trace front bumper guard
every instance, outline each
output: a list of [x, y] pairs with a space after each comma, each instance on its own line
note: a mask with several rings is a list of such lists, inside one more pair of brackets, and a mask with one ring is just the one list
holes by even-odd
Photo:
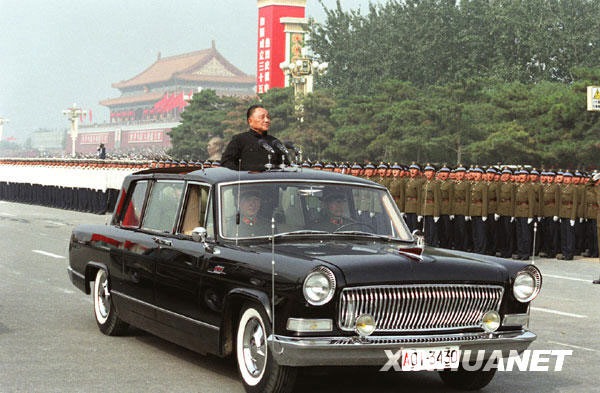
[[385, 350], [397, 351], [403, 348], [421, 348], [445, 346], [459, 346], [460, 351], [471, 350], [471, 356], [474, 361], [479, 350], [485, 350], [486, 356], [490, 356], [493, 351], [498, 350], [502, 351], [503, 356], [508, 356], [511, 351], [523, 352], [538, 336], [527, 330], [487, 333], [467, 333], [444, 335], [403, 336], [370, 336], [365, 338], [355, 337], [293, 337], [274, 335], [268, 336], [268, 342], [275, 361], [279, 364], [285, 366], [359, 366], [363, 365], [380, 366], [384, 365], [388, 359]]

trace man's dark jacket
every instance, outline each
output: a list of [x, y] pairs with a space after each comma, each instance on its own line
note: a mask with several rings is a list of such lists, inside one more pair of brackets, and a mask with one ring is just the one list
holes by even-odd
[[[268, 156], [269, 152], [259, 144], [259, 140], [262, 139], [275, 150], [275, 154], [271, 155], [271, 163], [276, 167], [282, 163], [282, 153], [272, 145], [276, 138], [266, 133], [260, 134], [252, 130], [247, 131], [233, 136], [230, 142], [227, 146], [222, 156], [221, 166], [234, 170], [253, 171], [260, 171], [265, 170], [265, 164], [269, 163]], [[241, 157], [241, 165], [237, 162]]]

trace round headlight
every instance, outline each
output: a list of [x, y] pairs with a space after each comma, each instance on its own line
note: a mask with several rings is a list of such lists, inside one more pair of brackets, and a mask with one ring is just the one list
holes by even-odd
[[486, 312], [482, 318], [481, 324], [483, 328], [486, 332], [493, 332], [497, 330], [500, 326], [501, 321], [499, 313], [493, 310], [489, 310], [491, 311]]
[[319, 267], [310, 273], [309, 273], [304, 281], [303, 290], [304, 296], [310, 305], [321, 305], [325, 304], [331, 300], [334, 294], [336, 286], [335, 274], [325, 267]]
[[514, 280], [513, 287], [513, 294], [517, 300], [524, 303], [533, 300], [538, 294], [541, 288], [542, 279], [541, 274], [537, 268], [529, 264], [524, 270], [518, 272]]
[[355, 328], [356, 332], [362, 337], [368, 336], [374, 332], [376, 326], [375, 321], [372, 315], [368, 314], [362, 314], [356, 319]]

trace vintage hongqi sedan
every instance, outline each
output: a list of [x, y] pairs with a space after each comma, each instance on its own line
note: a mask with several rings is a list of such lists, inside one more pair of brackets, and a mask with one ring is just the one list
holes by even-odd
[[253, 173], [219, 168], [204, 169], [166, 168], [141, 171], [126, 178], [110, 225], [83, 225], [74, 229], [70, 242], [68, 271], [72, 284], [93, 297], [94, 314], [101, 333], [119, 336], [130, 324], [197, 352], [235, 357], [242, 382], [248, 392], [290, 392], [299, 367], [333, 365], [385, 367], [394, 357], [393, 370], [437, 370], [446, 385], [464, 389], [478, 389], [490, 383], [496, 369], [474, 369], [465, 366], [460, 354], [485, 350], [488, 357], [493, 350], [522, 352], [537, 337], [528, 330], [529, 305], [541, 288], [541, 274], [535, 266], [522, 262], [421, 246], [420, 237], [410, 233], [387, 189], [375, 183], [347, 175], [294, 168]]

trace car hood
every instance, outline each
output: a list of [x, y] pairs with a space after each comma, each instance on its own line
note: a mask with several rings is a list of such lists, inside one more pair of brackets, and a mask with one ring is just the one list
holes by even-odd
[[310, 265], [318, 264], [331, 265], [337, 267], [348, 285], [379, 285], [403, 283], [437, 282], [504, 283], [507, 279], [526, 264], [504, 259], [448, 250], [425, 247], [420, 257], [402, 251], [408, 246], [395, 243], [375, 242], [331, 241], [276, 244], [275, 250], [277, 254], [293, 263], [301, 262], [293, 259], [302, 259]]

